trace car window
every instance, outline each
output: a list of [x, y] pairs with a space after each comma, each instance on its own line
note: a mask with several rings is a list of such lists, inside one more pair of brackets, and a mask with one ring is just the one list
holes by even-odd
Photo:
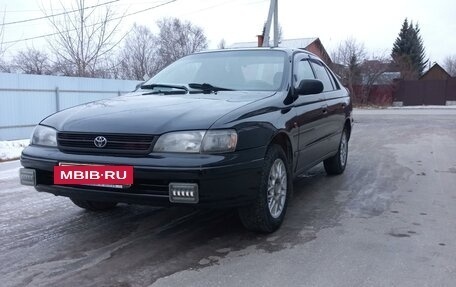
[[246, 83], [252, 85], [265, 83], [272, 84], [276, 88], [280, 87], [282, 82], [283, 76], [283, 64], [265, 61], [266, 62], [261, 62], [248, 64], [241, 67], [242, 74], [244, 78]]
[[323, 92], [335, 90], [334, 89], [334, 88], [330, 78], [326, 69], [322, 63], [318, 61], [314, 60], [312, 62], [312, 66], [314, 70], [318, 80], [322, 81], [324, 88]]
[[325, 69], [327, 73], [328, 74], [332, 85], [334, 89], [338, 89], [337, 84], [336, 86], [335, 80], [328, 69], [325, 67]]
[[327, 68], [328, 74], [329, 74], [332, 81], [333, 85], [335, 89], [336, 90], [340, 90], [340, 86], [338, 81], [337, 81], [335, 76], [333, 72]]
[[303, 59], [295, 63], [294, 72], [294, 86], [297, 87], [302, 80], [307, 79], [315, 79], [315, 77], [309, 62], [307, 59]]
[[285, 52], [281, 51], [265, 50], [252, 50], [244, 51], [240, 50], [238, 51], [231, 51], [213, 52], [194, 54], [180, 59], [164, 69], [144, 84], [146, 85], [155, 84], [167, 84], [187, 86], [191, 83], [208, 84], [219, 87], [236, 90], [249, 90], [270, 91], [280, 89], [282, 86], [287, 56]]

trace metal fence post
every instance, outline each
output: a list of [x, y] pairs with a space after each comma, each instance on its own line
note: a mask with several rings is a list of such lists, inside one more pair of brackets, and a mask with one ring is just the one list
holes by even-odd
[[55, 109], [57, 113], [60, 109], [60, 104], [59, 89], [57, 86], [55, 89]]

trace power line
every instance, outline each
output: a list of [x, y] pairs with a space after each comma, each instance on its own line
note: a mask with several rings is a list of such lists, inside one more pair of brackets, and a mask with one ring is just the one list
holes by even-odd
[[59, 34], [60, 33], [50, 33], [52, 34], [47, 34], [33, 37], [27, 38], [16, 40], [3, 42], [3, 44], [11, 44], [20, 42], [25, 41], [32, 40], [36, 39], [43, 38]]
[[176, 0], [171, 0], [164, 3], [151, 7], [145, 9], [130, 13], [123, 15], [123, 16], [111, 19], [112, 20], [117, 20], [126, 17], [134, 15], [145, 12], [151, 10], [152, 10], [159, 7], [164, 6], [171, 3], [178, 1]]
[[[0, 23], [0, 26], [4, 26], [9, 25], [23, 23], [28, 22], [45, 19], [57, 16], [59, 16], [76, 12], [80, 11], [80, 9], [74, 9], [76, 10], [68, 11], [67, 11], [60, 13], [34, 18], [27, 19], [16, 21], [4, 23]], [[94, 8], [116, 2], [121, 1], [119, 0], [114, 0], [112, 1], [111, 1], [83, 8], [84, 9], [89, 9]]]
[[[120, 6], [131, 6], [149, 4], [158, 2], [162, 2], [157, 0], [158, 1], [153, 1], [137, 2], [123, 3], [119, 3], [115, 5], [112, 5], [117, 7]], [[20, 10], [5, 10], [4, 12], [5, 14], [14, 13], [25, 13], [38, 12], [42, 12], [42, 10], [38, 9], [24, 9]], [[54, 9], [54, 11], [63, 11], [66, 9]], [[117, 0], [119, 1], [121, 0]]]
[[[178, 0], [171, 0], [164, 3], [151, 7], [141, 10], [126, 14], [122, 16], [113, 18], [106, 21], [108, 22], [121, 19], [130, 16], [145, 12], [151, 10], [158, 8], [177, 1]], [[11, 44], [26, 41], [31, 40], [48, 37], [60, 34], [62, 32], [55, 32], [57, 33], [53, 33], [41, 35], [33, 37], [16, 40], [3, 42], [3, 44]], [[61, 31], [63, 32], [69, 32], [74, 31], [77, 29], [73, 29], [71, 30]], [[94, 26], [100, 24], [102, 22], [94, 24], [89, 26]]]

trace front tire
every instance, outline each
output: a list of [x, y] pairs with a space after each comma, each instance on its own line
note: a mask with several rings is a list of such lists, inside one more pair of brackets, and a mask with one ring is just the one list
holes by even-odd
[[116, 202], [104, 202], [96, 201], [82, 200], [70, 198], [73, 203], [77, 206], [84, 209], [91, 211], [97, 211], [95, 212], [106, 211], [111, 210], [115, 208], [117, 204]]
[[333, 156], [323, 161], [325, 170], [328, 175], [338, 175], [343, 173], [346, 167], [347, 162], [348, 150], [348, 135], [346, 129], [344, 129], [341, 138], [338, 152]]
[[265, 164], [263, 169], [259, 191], [257, 198], [253, 204], [248, 206], [239, 208], [238, 212], [242, 223], [249, 230], [264, 233], [271, 233], [278, 229], [283, 222], [287, 207], [289, 195], [291, 194], [292, 182], [290, 170], [286, 155], [281, 147], [277, 145], [272, 145], [266, 154], [265, 159]]

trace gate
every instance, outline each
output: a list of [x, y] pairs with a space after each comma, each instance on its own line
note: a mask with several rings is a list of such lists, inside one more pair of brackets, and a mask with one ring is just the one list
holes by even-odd
[[456, 100], [456, 78], [445, 80], [406, 80], [399, 82], [399, 86], [394, 95], [394, 101], [401, 102], [404, 106], [425, 105], [445, 105]]

